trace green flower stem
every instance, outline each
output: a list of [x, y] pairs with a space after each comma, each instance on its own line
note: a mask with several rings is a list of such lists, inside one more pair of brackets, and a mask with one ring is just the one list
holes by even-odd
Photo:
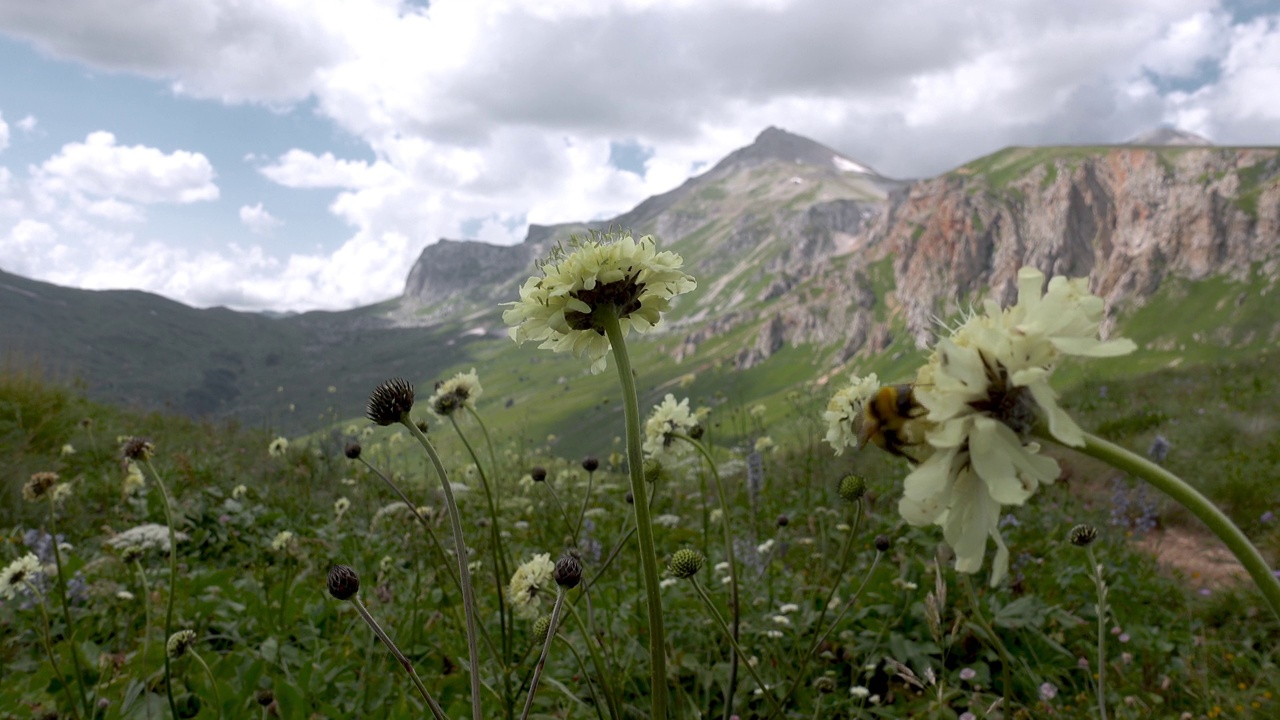
[[1210, 501], [1184, 481], [1158, 465], [1138, 455], [1105, 440], [1086, 433], [1084, 447], [1077, 449], [1131, 475], [1141, 478], [1169, 496], [1201, 520], [1231, 551], [1248, 572], [1276, 616], [1280, 619], [1280, 582], [1257, 549], [1234, 523]]
[[[824, 621], [826, 612], [833, 599], [850, 561], [855, 538], [857, 534], [862, 516], [863, 504], [862, 500], [857, 500], [855, 507], [855, 516], [849, 532], [848, 532], [842, 554], [838, 573], [822, 604], [815, 626], [820, 628]], [[794, 675], [792, 682], [780, 702], [784, 705], [798, 688], [803, 678], [809, 662], [822, 641], [838, 623], [843, 611], [826, 633], [816, 638], [801, 659], [799, 669]], [[851, 600], [857, 599], [878, 562], [881, 553], [877, 553], [860, 587]]]
[[472, 698], [473, 720], [482, 720], [482, 699], [478, 655], [476, 605], [469, 572], [467, 546], [462, 531], [461, 519], [446, 470], [435, 448], [423, 432], [419, 429], [406, 412], [400, 422], [409, 429], [426, 451], [436, 470], [441, 482], [452, 529], [465, 613]]
[[596, 309], [594, 318], [604, 329], [609, 340], [617, 368], [623, 395], [629, 472], [637, 525], [637, 532], [648, 614], [651, 667], [651, 720], [668, 720], [668, 695], [664, 632], [658, 571], [649, 506], [644, 478], [638, 394], [616, 307], [607, 303]]
[[568, 532], [572, 534], [574, 531], [573, 523], [565, 507], [558, 497], [550, 480], [548, 479], [540, 483], [545, 486], [551, 495], [564, 520]]
[[559, 619], [564, 606], [564, 602], [567, 592], [564, 586], [558, 586], [557, 596], [550, 619], [547, 636], [545, 640], [531, 679], [528, 693], [520, 720], [528, 720], [532, 706], [549, 653], [550, 648], [557, 632]]
[[142, 602], [144, 610], [144, 645], [142, 657], [142, 662], [144, 669], [149, 654], [150, 638], [151, 618], [149, 598], [149, 588], [147, 582], [145, 573], [140, 560], [135, 560], [134, 563], [135, 568], [141, 588], [140, 598]]
[[968, 578], [968, 574], [958, 573], [958, 581], [963, 587], [970, 602], [976, 623], [995, 648], [1001, 660], [1002, 668], [1003, 694], [1003, 703], [1002, 712], [1006, 715], [1012, 714], [1012, 659], [1007, 649], [982, 612], [980, 602]]
[[489, 432], [487, 427], [478, 411], [471, 404], [463, 405], [471, 416], [475, 419], [481, 430], [486, 444], [488, 453], [490, 457], [491, 471], [495, 476], [495, 483], [499, 475], [499, 472], [495, 449]]
[[50, 510], [50, 532], [59, 584], [59, 595], [61, 608], [66, 626], [67, 640], [71, 652], [77, 685], [86, 717], [92, 717], [92, 708], [89, 703], [79, 659], [79, 652], [75, 642], [75, 630], [69, 610], [67, 583], [64, 573], [56, 530], [56, 509], [54, 495], [51, 491], [48, 495]]
[[570, 603], [569, 610], [585, 639], [586, 644], [598, 677], [600, 685], [610, 712], [610, 717], [614, 720], [621, 720], [622, 716], [617, 697], [612, 681], [612, 676], [607, 666], [600, 655], [598, 644], [600, 640], [590, 632], [578, 613], [574, 605]]
[[40, 609], [42, 620], [42, 635], [43, 645], [54, 673], [63, 683], [63, 689], [66, 694], [69, 708], [75, 713], [76, 703], [75, 698], [71, 692], [70, 685], [64, 682], [65, 677], [58, 664], [53, 651], [50, 628], [50, 621], [44, 597], [30, 580], [24, 580], [27, 589], [37, 600], [37, 604]]
[[727, 624], [706, 592], [698, 582], [695, 576], [689, 576], [690, 581], [707, 609], [708, 613], [717, 624], [730, 642], [734, 651], [742, 660], [743, 664], [756, 682], [771, 708], [773, 716], [782, 716], [782, 708], [756, 670], [752, 665], [737, 641], [733, 636]]
[[[731, 603], [732, 634], [735, 641], [740, 640], [740, 605], [739, 582], [731, 529], [732, 524], [728, 501], [723, 482], [715, 462], [705, 446], [691, 437], [680, 433], [672, 433], [675, 437], [688, 443], [697, 450], [706, 461], [711, 471], [715, 483], [722, 515], [721, 521], [726, 557], [729, 567]], [[739, 661], [736, 653], [731, 659], [730, 670], [724, 713], [724, 720], [728, 720], [733, 714], [733, 700], [736, 693]]]
[[[396, 484], [375, 467], [360, 457], [360, 461], [398, 495], [402, 501], [423, 527], [432, 543], [439, 553], [444, 562], [444, 567], [453, 585], [462, 593], [462, 587], [457, 572], [451, 564], [446, 551], [431, 527], [429, 521], [419, 513], [417, 508]], [[485, 626], [479, 626], [480, 638], [485, 642], [487, 650], [494, 655], [498, 654]]]
[[[176, 532], [174, 526], [170, 497], [163, 481], [148, 457], [143, 461], [154, 478], [162, 494], [164, 509], [170, 544], [169, 553], [170, 575], [164, 630], [164, 638], [169, 638], [172, 634], [172, 619], [177, 586]], [[174, 720], [178, 718], [176, 703], [173, 693], [172, 686], [171, 664], [168, 652], [164, 653], [164, 667], [167, 697]]]
[[605, 720], [604, 713], [600, 699], [596, 691], [596, 682], [591, 681], [588, 669], [581, 655], [569, 640], [563, 637], [560, 637], [561, 642], [566, 646], [574, 657], [578, 665], [582, 677], [586, 680], [591, 697], [599, 720]]
[[593, 491], [593, 481], [594, 471], [588, 471], [588, 484], [586, 493], [584, 494], [577, 520], [573, 528], [573, 534], [572, 534], [574, 545], [577, 546], [579, 536], [585, 517], [585, 513], [588, 507]]
[[1107, 600], [1107, 587], [1101, 565], [1097, 563], [1092, 547], [1085, 548], [1092, 572], [1092, 576], [1097, 592], [1098, 601], [1096, 607], [1098, 618], [1097, 623], [1098, 645], [1098, 676], [1097, 687], [1100, 716], [1101, 720], [1108, 720], [1105, 690], [1105, 635], [1106, 617], [1109, 611]]
[[600, 567], [585, 584], [585, 588], [588, 592], [602, 576], [611, 565], [618, 555], [621, 550], [635, 533], [635, 528], [627, 528], [619, 542], [613, 548]]
[[223, 710], [217, 683], [209, 667], [203, 658], [191, 647], [188, 651], [203, 669], [206, 676], [212, 688], [218, 710], [218, 718], [223, 717]]
[[[365, 621], [405, 670], [424, 699], [436, 720], [448, 720], [443, 710], [426, 688], [410, 661], [406, 658], [369, 612], [360, 599], [358, 593], [349, 598], [351, 602]], [[473, 669], [472, 676], [476, 676]]]

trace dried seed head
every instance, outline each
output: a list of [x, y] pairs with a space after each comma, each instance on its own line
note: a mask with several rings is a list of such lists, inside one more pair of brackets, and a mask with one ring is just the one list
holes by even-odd
[[535, 620], [532, 631], [535, 645], [543, 645], [545, 642], [549, 633], [551, 621], [550, 616], [544, 615]]
[[700, 552], [693, 549], [686, 548], [677, 551], [673, 554], [667, 568], [673, 576], [680, 579], [687, 579], [692, 577], [704, 566], [705, 558]]
[[594, 456], [588, 456], [584, 457], [581, 463], [583, 468], [588, 472], [593, 472], [599, 468], [599, 460]]
[[1069, 539], [1072, 544], [1079, 547], [1085, 547], [1093, 543], [1098, 538], [1098, 532], [1095, 527], [1087, 524], [1078, 524], [1071, 529], [1069, 533]]
[[181, 630], [172, 634], [169, 638], [166, 645], [166, 653], [170, 659], [177, 659], [183, 656], [192, 646], [196, 639], [196, 633], [192, 630]]
[[42, 500], [46, 498], [50, 489], [55, 486], [59, 478], [56, 472], [47, 472], [35, 472], [24, 485], [22, 490], [23, 496], [26, 500], [34, 502]]
[[843, 500], [852, 503], [861, 499], [864, 495], [866, 491], [866, 482], [864, 478], [858, 475], [850, 474], [841, 479], [838, 489], [838, 493]]
[[264, 707], [270, 705], [275, 699], [273, 691], [270, 689], [258, 689], [255, 693], [255, 700], [259, 705]]
[[122, 445], [122, 455], [127, 459], [137, 461], [142, 461], [150, 459], [154, 453], [155, 446], [149, 439], [140, 437], [131, 437]]
[[360, 456], [362, 451], [362, 447], [360, 443], [355, 441], [353, 441], [346, 444], [344, 451], [347, 458], [352, 459], [358, 459]]
[[531, 479], [535, 482], [545, 482], [547, 475], [546, 469], [541, 467], [533, 467], [530, 472]]
[[824, 675], [817, 678], [813, 683], [813, 687], [821, 694], [830, 694], [834, 692], [836, 688], [836, 683], [834, 679], [828, 676]]
[[381, 426], [388, 426], [399, 422], [406, 417], [412, 408], [414, 400], [414, 388], [408, 381], [402, 378], [396, 377], [381, 384], [373, 391], [368, 402], [366, 413], [369, 419]]
[[351, 567], [344, 565], [336, 565], [330, 568], [327, 578], [327, 590], [334, 598], [346, 601], [358, 593], [360, 584], [359, 576]]
[[557, 561], [555, 566], [553, 576], [557, 584], [567, 589], [572, 589], [580, 583], [583, 569], [579, 560], [571, 553], [567, 553]]
[[874, 546], [877, 551], [882, 553], [887, 551], [891, 547], [892, 541], [888, 535], [881, 534], [876, 537], [874, 541]]

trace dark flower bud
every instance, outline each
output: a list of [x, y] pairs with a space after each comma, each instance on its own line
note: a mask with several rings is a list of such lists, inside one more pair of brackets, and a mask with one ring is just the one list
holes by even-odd
[[625, 500], [627, 504], [635, 505], [635, 498], [633, 492], [629, 491], [625, 494]]
[[863, 477], [851, 474], [844, 477], [840, 482], [838, 489], [838, 493], [842, 499], [850, 503], [855, 502], [861, 499], [865, 493], [866, 489], [866, 482]]
[[419, 431], [420, 431], [424, 434], [428, 433], [429, 429], [429, 423], [424, 420], [419, 420], [415, 422], [415, 424]]
[[355, 441], [353, 441], [346, 444], [344, 451], [347, 458], [352, 459], [358, 459], [360, 456], [362, 451], [362, 447], [360, 443]]
[[705, 428], [700, 424], [695, 424], [688, 432], [689, 437], [694, 440], [699, 440], [705, 435]]
[[377, 386], [371, 395], [367, 405], [366, 416], [380, 426], [387, 426], [397, 423], [411, 411], [414, 401], [414, 388], [408, 381], [402, 378], [396, 377]]
[[588, 472], [593, 472], [598, 469], [600, 462], [595, 456], [589, 456], [583, 458], [581, 465]]
[[582, 575], [582, 567], [580, 561], [571, 554], [566, 554], [557, 561], [554, 569], [553, 576], [557, 584], [568, 589], [572, 589], [580, 583]]
[[675, 551], [669, 562], [668, 569], [672, 576], [681, 579], [687, 579], [693, 577], [702, 567], [706, 559], [699, 551], [687, 548]]
[[776, 522], [777, 527], [781, 528], [786, 527], [789, 523], [789, 518], [787, 515], [783, 514], [777, 517]]
[[545, 482], [547, 475], [546, 469], [541, 467], [533, 467], [530, 472], [531, 479], [535, 482]]
[[834, 679], [825, 675], [817, 678], [813, 683], [813, 687], [821, 694], [830, 694], [834, 692], [836, 688], [836, 683]]
[[1079, 547], [1085, 547], [1093, 543], [1098, 538], [1098, 531], [1093, 526], [1086, 524], [1080, 524], [1073, 527], [1069, 533], [1069, 539], [1072, 544]]
[[150, 459], [154, 452], [154, 444], [146, 438], [136, 437], [130, 437], [122, 447], [122, 455], [129, 460], [140, 461], [144, 461]]
[[359, 575], [350, 567], [345, 565], [336, 565], [330, 568], [327, 578], [327, 590], [335, 598], [341, 600], [347, 600], [358, 593], [360, 585]]
[[882, 553], [887, 551], [890, 547], [892, 543], [891, 538], [887, 535], [881, 534], [876, 537], [874, 541], [874, 546], [877, 551]]
[[255, 692], [255, 701], [261, 706], [269, 706], [275, 699], [273, 691], [270, 689], [260, 689]]

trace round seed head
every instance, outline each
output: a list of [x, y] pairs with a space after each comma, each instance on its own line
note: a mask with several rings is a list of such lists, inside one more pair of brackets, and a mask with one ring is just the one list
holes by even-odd
[[122, 447], [122, 455], [129, 460], [141, 461], [150, 459], [154, 452], [154, 445], [149, 439], [140, 437], [130, 437]]
[[643, 468], [644, 474], [644, 480], [653, 485], [660, 477], [663, 469], [661, 463], [656, 460], [651, 459], [645, 461]]
[[551, 621], [551, 617], [547, 615], [543, 615], [535, 620], [532, 631], [535, 645], [543, 645], [545, 642], [549, 633]]
[[51, 472], [47, 471], [34, 473], [24, 485], [22, 490], [23, 496], [26, 500], [33, 502], [43, 500], [48, 494], [49, 490], [53, 488], [57, 483], [59, 476], [56, 472]]
[[824, 675], [817, 678], [813, 683], [813, 687], [821, 694], [830, 694], [834, 692], [836, 688], [835, 680], [828, 676]]
[[1078, 524], [1071, 529], [1069, 533], [1069, 539], [1072, 544], [1079, 547], [1085, 547], [1093, 543], [1098, 538], [1098, 532], [1096, 528], [1087, 524]]
[[705, 558], [700, 552], [693, 549], [686, 548], [677, 551], [672, 555], [668, 568], [673, 576], [680, 579], [687, 579], [692, 577], [704, 566]]
[[888, 535], [881, 534], [876, 537], [874, 541], [874, 546], [877, 551], [882, 553], [887, 551], [891, 547], [892, 541]]
[[635, 505], [635, 498], [633, 492], [629, 491], [625, 493], [625, 500], [627, 504]]
[[358, 459], [360, 456], [362, 451], [362, 447], [360, 443], [355, 441], [353, 441], [346, 444], [344, 451], [347, 458], [352, 459]]
[[582, 567], [580, 561], [571, 554], [566, 554], [558, 560], [555, 566], [553, 576], [557, 584], [568, 589], [574, 588], [580, 583], [582, 575]]
[[599, 459], [590, 455], [583, 458], [582, 463], [582, 467], [588, 472], [593, 472], [599, 468]]
[[192, 646], [196, 639], [196, 633], [192, 630], [181, 630], [172, 634], [169, 638], [166, 645], [166, 653], [170, 659], [176, 659], [182, 657]]
[[784, 514], [777, 516], [776, 525], [780, 528], [785, 527], [789, 525], [789, 517]]
[[414, 401], [414, 390], [413, 385], [403, 378], [395, 377], [381, 384], [373, 391], [368, 402], [366, 413], [370, 420], [381, 426], [388, 426], [399, 422], [411, 411]]
[[866, 481], [862, 476], [851, 474], [841, 479], [838, 489], [838, 493], [843, 500], [852, 503], [861, 499], [864, 495], [866, 491]]
[[327, 590], [335, 598], [341, 600], [347, 600], [358, 593], [360, 582], [358, 574], [351, 567], [344, 565], [336, 565], [329, 569], [327, 580]]
[[540, 467], [533, 467], [530, 472], [531, 479], [535, 482], [545, 482], [547, 477], [547, 469]]

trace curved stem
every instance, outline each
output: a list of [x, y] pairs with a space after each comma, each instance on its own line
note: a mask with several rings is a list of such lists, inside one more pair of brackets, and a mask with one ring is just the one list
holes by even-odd
[[145, 573], [140, 560], [135, 560], [134, 565], [141, 588], [140, 596], [144, 609], [144, 627], [143, 650], [141, 660], [145, 673], [146, 663], [149, 656], [151, 618], [149, 598], [149, 589]]
[[592, 681], [587, 667], [581, 655], [569, 640], [563, 637], [560, 637], [561, 642], [566, 646], [574, 657], [578, 665], [581, 675], [587, 683], [589, 690], [597, 716], [600, 720], [604, 720], [604, 713], [600, 699], [596, 691], [596, 682]]
[[[27, 589], [37, 600], [37, 604], [40, 608], [42, 618], [43, 644], [54, 674], [63, 682], [63, 689], [66, 694], [69, 707], [75, 712], [76, 704], [75, 699], [71, 692], [70, 685], [65, 682], [65, 677], [58, 664], [53, 650], [48, 612], [44, 603], [45, 598], [29, 580], [24, 580]], [[56, 544], [56, 535], [54, 540]]]
[[223, 717], [223, 710], [217, 683], [209, 667], [203, 658], [193, 649], [188, 650], [192, 656], [201, 666], [211, 685], [214, 695], [216, 704], [218, 708], [218, 718]]
[[616, 307], [606, 304], [596, 309], [594, 317], [604, 329], [609, 340], [618, 371], [624, 404], [629, 476], [633, 495], [640, 555], [647, 604], [651, 667], [651, 720], [668, 720], [668, 695], [664, 632], [658, 571], [646, 484], [644, 480], [639, 403], [634, 377]]
[[572, 603], [568, 608], [584, 636], [589, 653], [598, 676], [600, 685], [610, 712], [610, 717], [614, 720], [621, 720], [622, 716], [612, 684], [612, 677], [599, 653], [598, 638], [591, 634]]
[[577, 520], [572, 530], [572, 534], [574, 545], [577, 546], [580, 532], [585, 518], [585, 513], [588, 507], [593, 491], [593, 481], [594, 471], [588, 471], [588, 484], [586, 493], [584, 494]]
[[1098, 599], [1096, 608], [1098, 615], [1097, 627], [1098, 641], [1098, 680], [1097, 685], [1099, 709], [1101, 720], [1108, 720], [1105, 690], [1105, 634], [1106, 617], [1109, 610], [1107, 602], [1107, 588], [1101, 565], [1097, 563], [1092, 547], [1085, 547], [1087, 555], [1090, 562]]
[[439, 476], [444, 494], [453, 534], [465, 614], [472, 698], [473, 720], [482, 720], [481, 706], [482, 702], [480, 676], [478, 665], [477, 629], [475, 600], [470, 577], [468, 551], [462, 529], [460, 516], [447, 473], [437, 451], [426, 436], [409, 417], [408, 413], [404, 413], [401, 422], [425, 449]]
[[1003, 693], [1003, 711], [1006, 715], [1012, 712], [1012, 660], [1005, 646], [993, 628], [988, 622], [982, 612], [980, 602], [968, 578], [968, 574], [958, 573], [959, 583], [963, 586], [972, 607], [975, 621], [987, 636], [1001, 658], [1002, 669]]
[[[735, 641], [740, 640], [740, 605], [739, 582], [731, 529], [732, 523], [725, 488], [716, 463], [705, 446], [700, 442], [684, 434], [675, 433], [674, 436], [688, 443], [698, 451], [708, 464], [715, 483], [722, 515], [721, 524], [730, 579], [732, 634]], [[739, 661], [736, 652], [731, 659], [729, 680], [727, 690], [723, 720], [728, 720], [732, 715], [733, 702], [736, 691]]]
[[405, 670], [424, 699], [436, 720], [448, 720], [442, 709], [428, 691], [409, 660], [402, 653], [369, 612], [360, 599], [358, 594], [352, 596], [350, 600], [361, 616]]
[[565, 596], [567, 592], [564, 586], [559, 586], [548, 629], [548, 633], [532, 676], [527, 697], [520, 720], [527, 720], [529, 716], [539, 683], [549, 654], [549, 650], [555, 638], [560, 615], [563, 609]]
[[[171, 503], [167, 489], [162, 479], [148, 458], [143, 461], [154, 478], [162, 494], [164, 511], [168, 528], [169, 542], [169, 561], [170, 566], [169, 591], [166, 610], [164, 632], [164, 638], [169, 638], [172, 634], [172, 618], [177, 586], [176, 533], [173, 522]], [[171, 663], [167, 650], [164, 655], [164, 666], [167, 698], [174, 720], [178, 718], [176, 703], [172, 688]]]
[[67, 638], [71, 653], [78, 688], [82, 704], [87, 717], [92, 717], [92, 710], [84, 686], [83, 674], [79, 660], [79, 653], [75, 643], [75, 630], [69, 610], [67, 584], [62, 565], [56, 530], [56, 513], [54, 495], [51, 491], [49, 495], [50, 515], [50, 531], [59, 583], [59, 595], [61, 608], [66, 626]]
[[1231, 551], [1248, 572], [1275, 615], [1280, 619], [1280, 582], [1257, 549], [1238, 527], [1210, 501], [1184, 481], [1158, 465], [1134, 453], [1095, 436], [1085, 433], [1085, 445], [1077, 450], [1103, 461], [1118, 469], [1148, 482], [1180, 504], [1202, 521]]
[[756, 670], [747, 659], [737, 640], [733, 638], [728, 626], [701, 585], [697, 581], [696, 576], [691, 576], [690, 579], [697, 593], [707, 609], [709, 614], [716, 622], [732, 646], [734, 651], [742, 660], [743, 664], [756, 682], [771, 708], [771, 712], [778, 716], [782, 716], [782, 709]]

